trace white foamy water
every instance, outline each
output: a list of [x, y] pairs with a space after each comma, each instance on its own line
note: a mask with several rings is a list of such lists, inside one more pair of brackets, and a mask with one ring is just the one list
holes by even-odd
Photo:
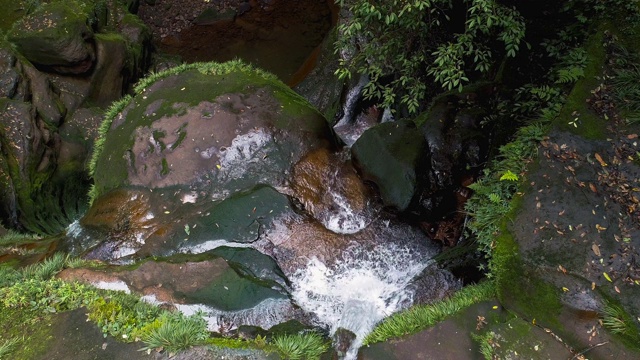
[[252, 244], [248, 243], [244, 243], [232, 242], [226, 240], [220, 239], [218, 240], [211, 240], [192, 246], [185, 246], [180, 249], [180, 253], [193, 254], [199, 254], [224, 246], [228, 247], [247, 248], [252, 247]]
[[331, 194], [333, 201], [336, 206], [336, 210], [321, 214], [321, 218], [319, 220], [327, 229], [333, 232], [343, 234], [353, 234], [365, 228], [370, 221], [366, 215], [361, 213], [355, 213], [348, 201], [344, 197], [337, 193], [331, 191]]
[[80, 224], [79, 220], [76, 220], [68, 226], [66, 230], [67, 237], [68, 236], [73, 238], [77, 238], [82, 234], [83, 230], [82, 226]]
[[367, 334], [372, 331], [376, 323], [395, 312], [412, 305], [414, 292], [406, 286], [430, 264], [430, 255], [416, 248], [403, 247], [392, 244], [381, 244], [372, 249], [364, 249], [355, 247], [349, 248], [343, 257], [333, 266], [327, 266], [316, 258], [311, 259], [306, 267], [298, 271], [291, 277], [293, 290], [292, 295], [295, 302], [304, 310], [315, 315], [320, 326], [328, 328], [333, 335], [338, 328], [343, 328], [357, 334], [345, 359], [356, 359], [358, 350]]
[[[233, 330], [242, 325], [258, 326], [264, 329], [268, 329], [276, 325], [293, 319], [294, 309], [290, 302], [286, 299], [266, 299], [253, 307], [248, 309], [233, 311], [223, 311], [201, 304], [171, 304], [179, 311], [187, 316], [200, 314], [207, 323], [208, 330], [214, 332], [221, 332]], [[157, 300], [154, 295], [147, 295], [141, 298], [144, 301], [155, 305], [168, 304]]]
[[97, 288], [106, 290], [121, 291], [127, 294], [131, 293], [129, 286], [123, 281], [114, 281], [112, 282], [101, 281], [92, 284]]

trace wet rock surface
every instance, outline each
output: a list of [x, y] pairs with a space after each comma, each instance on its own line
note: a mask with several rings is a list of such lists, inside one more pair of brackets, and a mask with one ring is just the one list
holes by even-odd
[[[3, 146], [0, 177], [5, 178], [0, 184], [3, 199], [2, 222], [11, 228], [39, 233], [52, 234], [61, 230], [84, 209], [89, 182], [85, 167], [85, 162], [102, 115], [93, 106], [106, 106], [126, 92], [131, 82], [136, 80], [147, 68], [150, 39], [141, 23], [132, 21], [131, 15], [117, 2], [106, 2], [101, 5], [93, 2], [55, 1], [45, 3], [33, 2], [27, 7], [9, 8], [10, 16], [0, 16], [1, 27], [7, 30], [7, 39], [0, 42], [0, 92], [4, 99], [0, 110]], [[17, 148], [25, 136], [29, 143]]]

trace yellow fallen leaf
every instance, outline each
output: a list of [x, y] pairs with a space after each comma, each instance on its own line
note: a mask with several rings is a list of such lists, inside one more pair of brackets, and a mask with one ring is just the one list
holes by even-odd
[[495, 310], [498, 309], [498, 306], [495, 305], [491, 308]]
[[603, 272], [603, 276], [610, 282], [612, 282], [612, 281], [609, 275], [605, 272]]
[[598, 231], [598, 232], [606, 230], [607, 228], [602, 226], [598, 224], [595, 225], [597, 226], [595, 226]]
[[595, 153], [595, 157], [597, 161], [602, 165], [600, 166], [606, 167], [607, 165], [607, 164], [603, 159], [598, 153]]
[[218, 164], [216, 165], [217, 169], [221, 169], [221, 165]]
[[564, 287], [562, 287], [562, 289], [564, 292], [568, 292], [570, 290], [568, 288]]
[[596, 286], [595, 282], [592, 282], [591, 285], [591, 289], [594, 290], [595, 290]]

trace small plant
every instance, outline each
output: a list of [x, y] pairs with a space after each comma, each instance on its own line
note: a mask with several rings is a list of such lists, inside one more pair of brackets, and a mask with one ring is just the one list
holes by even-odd
[[8, 359], [8, 355], [10, 355], [17, 347], [20, 341], [20, 339], [16, 337], [15, 337], [0, 343], [0, 359]]
[[102, 330], [105, 336], [110, 335], [126, 342], [135, 341], [146, 328], [148, 330], [149, 324], [162, 315], [162, 310], [155, 306], [142, 301], [142, 300], [134, 295], [120, 292], [115, 292], [107, 298], [103, 297], [98, 298], [88, 304], [88, 319], [96, 323]]
[[93, 261], [80, 258], [66, 256], [68, 257], [65, 260], [65, 267], [74, 269], [77, 268], [86, 268], [95, 267], [100, 265], [98, 261]]
[[491, 331], [484, 334], [480, 335], [472, 333], [471, 335], [472, 339], [478, 343], [480, 352], [485, 360], [491, 360], [495, 359], [494, 348], [493, 344], [495, 344], [495, 333]]
[[141, 334], [141, 339], [147, 345], [140, 350], [149, 351], [155, 349], [162, 349], [172, 354], [189, 348], [193, 346], [203, 344], [209, 335], [206, 324], [203, 318], [198, 314], [191, 316], [186, 316], [181, 313], [170, 313], [166, 312], [158, 320], [159, 323], [154, 326], [149, 327], [145, 332]]
[[621, 307], [607, 303], [604, 307], [602, 315], [602, 322], [604, 326], [614, 334], [618, 334], [638, 344], [640, 343], [640, 331], [632, 319]]
[[272, 343], [285, 359], [294, 360], [312, 360], [319, 359], [322, 354], [328, 349], [329, 345], [322, 337], [322, 336], [315, 332], [309, 332], [309, 333], [290, 335], [281, 335], [274, 338]]
[[43, 280], [30, 278], [26, 280], [17, 282], [11, 286], [6, 288], [0, 288], [0, 304], [9, 308], [21, 308], [37, 312], [52, 313], [76, 309], [83, 305], [87, 304], [94, 299], [97, 298], [97, 294], [93, 288], [77, 283], [70, 283], [57, 279]]
[[22, 272], [24, 278], [43, 280], [49, 279], [59, 272], [64, 268], [67, 257], [61, 253], [56, 253], [51, 257], [40, 263], [33, 264], [23, 269]]

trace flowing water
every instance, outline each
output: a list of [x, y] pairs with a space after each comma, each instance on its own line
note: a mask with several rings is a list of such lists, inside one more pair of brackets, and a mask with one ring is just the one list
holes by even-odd
[[317, 258], [312, 258], [304, 268], [300, 269], [291, 276], [293, 300], [304, 310], [314, 315], [316, 324], [329, 330], [332, 335], [340, 328], [348, 330], [357, 335], [344, 359], [355, 359], [359, 348], [367, 334], [371, 332], [379, 321], [395, 312], [408, 307], [413, 303], [414, 289], [408, 285], [432, 263], [433, 250], [413, 244], [399, 245], [391, 241], [368, 248], [354, 244], [345, 250], [338, 261], [329, 266]]

